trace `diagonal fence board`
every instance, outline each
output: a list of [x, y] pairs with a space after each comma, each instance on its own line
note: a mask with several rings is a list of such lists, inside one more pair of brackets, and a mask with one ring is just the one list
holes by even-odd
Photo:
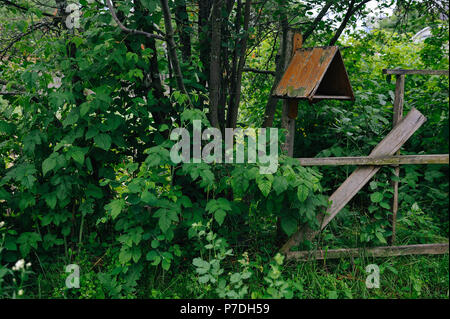
[[[317, 218], [321, 223], [321, 229], [323, 229], [336, 215], [376, 173], [382, 167], [378, 166], [358, 167], [329, 198], [332, 203], [325, 214], [318, 214]], [[426, 121], [426, 117], [417, 110], [413, 108], [370, 153], [369, 157], [389, 156], [397, 152], [400, 148], [412, 135]], [[294, 234], [280, 250], [284, 253], [288, 252], [292, 246], [297, 245], [307, 234], [309, 238], [314, 236], [317, 232], [312, 231], [305, 226]]]
[[[323, 219], [321, 229], [323, 229], [334, 217], [356, 194], [373, 176], [381, 167], [370, 166], [368, 167], [360, 167], [355, 170], [334, 193], [330, 196], [329, 200], [333, 203], [331, 205], [327, 210], [327, 214]], [[399, 122], [394, 128], [373, 150], [368, 157], [385, 156], [394, 155], [400, 148], [426, 120], [426, 117], [420, 113], [417, 109], [413, 108], [404, 119]]]

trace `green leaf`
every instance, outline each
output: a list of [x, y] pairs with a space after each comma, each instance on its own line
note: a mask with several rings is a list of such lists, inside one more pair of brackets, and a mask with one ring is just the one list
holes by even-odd
[[141, 249], [138, 247], [134, 247], [132, 250], [132, 258], [135, 263], [137, 263], [139, 260], [142, 254]]
[[155, 195], [147, 191], [144, 191], [141, 195], [141, 200], [145, 203], [150, 205], [154, 205], [156, 203], [157, 199]]
[[370, 198], [372, 202], [376, 203], [381, 202], [383, 198], [383, 194], [379, 192], [374, 192], [376, 193], [371, 194]]
[[92, 184], [88, 184], [87, 188], [85, 192], [87, 197], [93, 197], [97, 199], [99, 199], [103, 197], [102, 189]]
[[42, 166], [43, 176], [45, 176], [47, 172], [51, 171], [56, 165], [56, 158], [54, 157], [50, 157], [43, 161]]
[[22, 193], [21, 196], [19, 203], [19, 208], [23, 210], [24, 209], [31, 206], [35, 205], [35, 198], [32, 194], [28, 193]]
[[151, 247], [155, 249], [159, 247], [160, 242], [157, 240], [152, 240], [151, 243]]
[[105, 150], [105, 151], [109, 150], [112, 141], [110, 136], [106, 134], [99, 134], [94, 137], [94, 141], [97, 146]]
[[132, 256], [133, 258], [132, 252], [129, 248], [124, 246], [121, 250], [119, 254], [119, 262], [122, 264], [124, 264], [131, 260]]
[[276, 176], [274, 179], [273, 186], [273, 188], [278, 196], [280, 194], [283, 192], [287, 189], [289, 184], [286, 178], [282, 176]]
[[[159, 218], [158, 224], [160, 228], [163, 233], [167, 232], [171, 224], [171, 220], [168, 215], [167, 212], [167, 210], [163, 209], [166, 212], [162, 214], [161, 215]], [[162, 210], [161, 208], [160, 210]]]
[[162, 263], [161, 265], [163, 269], [167, 271], [168, 270], [169, 270], [171, 264], [170, 260], [167, 259], [163, 259]]
[[63, 122], [63, 126], [65, 127], [69, 125], [72, 125], [76, 123], [79, 117], [79, 116], [75, 109], [73, 109], [68, 115], [66, 118]]
[[223, 209], [219, 209], [215, 211], [214, 216], [215, 220], [217, 221], [219, 225], [222, 225], [226, 216], [226, 212]]
[[80, 113], [81, 117], [84, 117], [89, 111], [90, 107], [89, 102], [85, 102], [80, 105]]
[[87, 132], [86, 133], [85, 139], [89, 139], [96, 136], [99, 132], [99, 131], [96, 127], [93, 127], [89, 128]]
[[390, 205], [386, 202], [380, 202], [380, 206], [384, 208], [389, 210], [391, 209]]
[[152, 250], [152, 252], [151, 250], [148, 254], [147, 252], [146, 259], [146, 260], [150, 260], [149, 261], [153, 260], [158, 256], [157, 252]]
[[71, 153], [70, 154], [72, 159], [77, 163], [81, 165], [83, 165], [84, 161], [84, 152], [82, 150], [78, 149], [71, 151]]
[[210, 264], [206, 261], [200, 258], [194, 258], [193, 261], [193, 265], [199, 268], [210, 269]]
[[297, 229], [297, 221], [293, 218], [290, 216], [283, 216], [281, 219], [281, 226], [282, 228], [288, 236], [292, 235]]
[[105, 209], [109, 211], [113, 219], [115, 219], [121, 212], [125, 205], [125, 201], [122, 199], [117, 199], [115, 200], [114, 200], [105, 206]]
[[47, 193], [45, 196], [45, 200], [48, 206], [52, 209], [54, 209], [56, 205], [57, 201], [57, 197], [55, 192], [51, 192], [53, 193]]
[[41, 241], [42, 241], [41, 235], [37, 233], [33, 232], [25, 232], [21, 234], [17, 240], [17, 244], [20, 244], [20, 250], [22, 254], [23, 257], [27, 256], [32, 248], [37, 249], [37, 243]]
[[151, 12], [155, 11], [159, 3], [158, 1], [154, 0], [142, 0], [142, 3], [144, 6], [146, 8]]
[[263, 195], [266, 197], [267, 197], [270, 192], [272, 186], [272, 182], [266, 179], [259, 179], [261, 180], [257, 181], [258, 185], [258, 187]]
[[382, 243], [386, 244], [387, 242], [383, 235], [381, 234], [383, 233], [377, 232], [375, 234], [379, 241]]
[[309, 193], [309, 189], [305, 186], [303, 185], [299, 185], [297, 191], [297, 196], [300, 202], [304, 202], [307, 198]]
[[206, 275], [199, 277], [199, 283], [205, 284], [206, 283], [209, 281], [210, 277], [207, 273]]
[[328, 295], [328, 299], [338, 299], [338, 293], [335, 291], [329, 291]]

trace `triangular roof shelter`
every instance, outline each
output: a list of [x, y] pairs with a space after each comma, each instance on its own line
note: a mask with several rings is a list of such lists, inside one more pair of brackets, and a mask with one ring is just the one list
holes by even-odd
[[307, 99], [311, 102], [325, 99], [354, 100], [354, 95], [338, 46], [329, 46], [327, 47], [301, 48], [297, 49], [277, 87], [273, 93], [275, 97], [291, 99]]

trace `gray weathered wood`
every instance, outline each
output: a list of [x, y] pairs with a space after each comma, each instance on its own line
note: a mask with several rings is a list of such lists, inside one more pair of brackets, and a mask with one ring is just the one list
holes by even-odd
[[312, 260], [335, 259], [339, 258], [364, 256], [377, 257], [402, 256], [403, 255], [422, 255], [449, 254], [449, 243], [440, 243], [438, 244], [423, 244], [400, 246], [388, 246], [368, 248], [332, 249], [324, 251], [325, 250], [305, 251], [298, 251], [288, 252], [285, 256], [289, 259], [296, 259], [301, 261]]
[[[396, 75], [396, 85], [394, 102], [393, 107], [393, 128], [399, 123], [403, 116], [404, 91], [405, 83], [405, 74]], [[392, 234], [389, 240], [389, 242], [392, 246], [395, 242], [396, 236], [396, 224], [398, 208], [398, 190], [399, 184], [397, 180], [392, 181], [393, 190], [392, 211], [392, 214], [391, 220]], [[398, 178], [400, 175], [400, 166], [396, 166], [394, 170], [394, 175]], [[400, 155], [400, 151], [397, 151], [397, 155]]]
[[[356, 194], [375, 174], [381, 168], [378, 166], [364, 166], [356, 169], [330, 197], [331, 204], [325, 215], [320, 212], [317, 217], [321, 225], [322, 230], [335, 216]], [[427, 119], [417, 109], [413, 108], [408, 114], [370, 153], [369, 157], [392, 156]], [[293, 245], [298, 245], [301, 240], [314, 237], [316, 233], [305, 226], [291, 236], [287, 243], [281, 248], [281, 252], [287, 253]]]
[[[322, 230], [334, 217], [374, 175], [381, 167], [369, 166], [367, 167], [358, 167], [347, 179], [330, 197], [331, 205], [327, 211], [327, 215], [324, 217], [321, 228]], [[376, 146], [370, 154], [369, 157], [392, 155], [400, 149], [400, 148], [410, 137], [426, 120], [425, 116], [420, 113], [417, 109], [413, 108], [404, 119], [400, 121], [398, 125], [394, 127], [392, 131]]]
[[400, 75], [409, 74], [413, 74], [432, 75], [449, 75], [449, 70], [418, 70], [398, 69], [383, 69], [383, 74]]
[[23, 92], [15, 91], [0, 91], [0, 95], [6, 96], [11, 95], [9, 96], [14, 96], [23, 94]]
[[400, 155], [377, 157], [360, 156], [356, 157], [337, 157], [315, 158], [296, 158], [302, 166], [332, 166], [355, 165], [376, 165], [374, 166], [382, 165], [427, 164], [449, 164], [449, 154], [430, 154], [428, 155]]

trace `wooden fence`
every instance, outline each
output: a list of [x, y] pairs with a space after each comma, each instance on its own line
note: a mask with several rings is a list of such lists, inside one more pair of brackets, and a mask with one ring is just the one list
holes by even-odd
[[358, 256], [364, 253], [373, 257], [394, 256], [412, 254], [441, 254], [449, 252], [449, 243], [445, 243], [418, 245], [394, 246], [396, 239], [396, 224], [398, 209], [398, 178], [391, 182], [394, 192], [392, 207], [392, 235], [389, 239], [390, 246], [361, 249], [357, 248], [308, 251], [291, 251], [292, 247], [296, 246], [305, 239], [313, 239], [366, 184], [382, 166], [394, 166], [397, 178], [400, 172], [400, 165], [411, 164], [449, 164], [449, 154], [417, 155], [400, 155], [400, 148], [426, 120], [425, 116], [414, 108], [403, 118], [403, 110], [405, 75], [410, 74], [433, 75], [449, 75], [449, 70], [420, 70], [384, 69], [383, 73], [389, 77], [396, 75], [396, 85], [393, 109], [393, 129], [374, 149], [369, 156], [353, 157], [307, 158], [297, 158], [303, 166], [317, 166], [328, 165], [332, 166], [347, 165], [354, 165], [359, 166], [329, 198], [331, 205], [325, 214], [319, 214], [318, 219], [321, 226], [319, 230], [313, 231], [306, 224], [290, 237], [281, 250], [287, 257], [299, 260], [334, 258], [339, 258], [347, 256]]

